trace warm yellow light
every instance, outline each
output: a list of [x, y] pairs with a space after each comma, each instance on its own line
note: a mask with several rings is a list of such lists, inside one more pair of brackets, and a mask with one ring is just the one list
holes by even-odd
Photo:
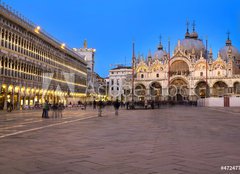
[[38, 26], [33, 30], [37, 33], [39, 33], [40, 29], [41, 29], [40, 26]]
[[64, 43], [62, 43], [61, 46], [62, 49], [65, 49], [66, 44]]
[[10, 91], [14, 88], [12, 86], [9, 86], [9, 91]]
[[19, 91], [19, 87], [15, 87], [15, 92], [18, 92]]

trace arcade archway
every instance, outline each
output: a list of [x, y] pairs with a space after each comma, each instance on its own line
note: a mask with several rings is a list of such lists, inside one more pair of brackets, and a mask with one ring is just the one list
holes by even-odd
[[228, 87], [226, 83], [222, 81], [220, 81], [216, 82], [213, 86], [213, 94], [212, 92], [213, 96], [218, 97], [224, 96], [225, 93], [226, 95]]
[[135, 96], [138, 97], [138, 100], [143, 101], [145, 100], [146, 91], [146, 87], [142, 84], [137, 84], [135, 87], [134, 93], [135, 91]]
[[240, 82], [235, 82], [234, 85], [234, 94], [240, 94]]
[[202, 82], [198, 82], [195, 89], [195, 94], [200, 98], [202, 98], [209, 97], [210, 91], [208, 84], [204, 81], [200, 81]]
[[171, 100], [179, 102], [182, 102], [188, 100], [189, 94], [189, 89], [188, 84], [185, 80], [181, 78], [176, 78], [178, 79], [174, 79], [170, 84], [169, 91], [169, 95], [171, 99]]
[[158, 82], [155, 82], [151, 83], [149, 87], [150, 91], [150, 95], [152, 100], [159, 101], [161, 100], [162, 92], [162, 87], [160, 83]]

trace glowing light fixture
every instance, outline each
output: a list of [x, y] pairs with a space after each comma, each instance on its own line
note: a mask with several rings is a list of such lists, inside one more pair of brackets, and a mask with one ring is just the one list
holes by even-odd
[[39, 33], [40, 29], [41, 29], [40, 26], [38, 26], [33, 30], [37, 33]]
[[61, 46], [62, 49], [65, 49], [66, 44], [64, 43], [62, 43]]

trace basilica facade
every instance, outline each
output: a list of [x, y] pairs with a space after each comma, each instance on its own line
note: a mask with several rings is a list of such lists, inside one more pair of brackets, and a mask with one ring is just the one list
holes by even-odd
[[211, 97], [240, 96], [240, 55], [238, 49], [233, 45], [229, 35], [224, 46], [219, 51], [217, 57], [213, 57], [212, 49], [207, 50], [205, 45], [201, 39], [199, 39], [198, 34], [193, 26], [193, 30], [190, 34], [188, 27], [184, 39], [178, 41], [178, 45], [174, 48], [174, 52], [171, 58], [169, 53], [164, 50], [161, 41], [155, 53], [151, 55], [151, 51], [146, 58], [139, 56], [135, 59], [134, 69], [136, 74], [134, 81], [135, 93], [136, 100], [153, 100], [161, 101], [170, 99], [176, 101], [196, 101], [200, 98]]

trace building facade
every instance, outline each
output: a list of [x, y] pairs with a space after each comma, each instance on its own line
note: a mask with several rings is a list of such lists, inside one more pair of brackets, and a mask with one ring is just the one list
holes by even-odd
[[128, 90], [130, 89], [131, 81], [132, 68], [127, 66], [119, 66], [115, 68], [114, 68], [109, 71], [109, 77], [108, 81], [109, 87], [108, 86], [109, 93], [109, 97], [111, 100], [115, 100], [118, 99], [121, 101], [126, 101], [127, 99], [126, 95], [125, 95]]
[[136, 74], [134, 82], [135, 100], [150, 100], [161, 101], [165, 100], [184, 101], [195, 101], [200, 98], [209, 97], [237, 96], [240, 96], [240, 54], [237, 48], [234, 47], [228, 35], [225, 45], [220, 49], [216, 58], [213, 57], [212, 48], [208, 51], [202, 40], [198, 38], [198, 34], [193, 25], [193, 30], [190, 34], [188, 28], [184, 39], [178, 41], [178, 43], [174, 50], [174, 53], [171, 57], [163, 48], [161, 41], [157, 50], [152, 56], [151, 51], [146, 58], [139, 56], [135, 61], [134, 70]]
[[83, 48], [78, 48], [80, 49], [74, 48], [72, 49], [79, 55], [83, 57], [84, 57], [84, 59], [87, 64], [87, 81], [90, 82], [90, 81], [93, 82], [95, 81], [95, 77], [96, 77], [94, 72], [95, 60], [95, 55], [96, 49], [92, 48], [88, 48], [87, 44], [87, 40], [84, 40]]
[[0, 92], [0, 109], [6, 109], [7, 103], [8, 102], [12, 103], [15, 109], [19, 109], [40, 104], [47, 100], [51, 103], [58, 102], [62, 102], [66, 104], [69, 97], [84, 97], [85, 95], [87, 74], [87, 65], [83, 58], [67, 47], [55, 39], [31, 22], [30, 22], [4, 4], [0, 2]]

